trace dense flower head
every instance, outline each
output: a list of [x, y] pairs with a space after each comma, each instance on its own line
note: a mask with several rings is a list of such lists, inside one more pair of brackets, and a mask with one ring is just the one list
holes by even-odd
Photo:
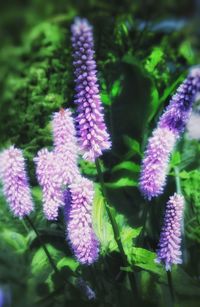
[[184, 199], [182, 195], [176, 193], [172, 196], [171, 196], [167, 204], [165, 213], [164, 222], [162, 229], [158, 246], [156, 262], [162, 262], [165, 266], [166, 270], [170, 270], [173, 264], [182, 264], [181, 254], [182, 256], [181, 249], [181, 234], [182, 222], [184, 206]]
[[14, 215], [20, 218], [30, 214], [34, 207], [33, 203], [27, 175], [25, 168], [25, 162], [22, 151], [18, 149], [13, 146], [3, 151], [0, 155], [0, 176], [3, 186], [4, 194], [8, 203], [9, 203], [10, 209]]
[[150, 199], [159, 195], [163, 192], [166, 182], [166, 178], [168, 170], [168, 164], [170, 156], [176, 142], [185, 128], [187, 122], [192, 109], [193, 104], [200, 90], [200, 68], [193, 68], [184, 82], [179, 87], [176, 93], [172, 98], [168, 106], [160, 118], [157, 127], [154, 131], [152, 137], [150, 137], [147, 146], [141, 169], [140, 184], [140, 189], [146, 198]]
[[111, 145], [104, 120], [102, 103], [100, 98], [98, 81], [96, 74], [96, 63], [94, 57], [94, 52], [93, 31], [91, 26], [86, 19], [76, 18], [71, 28], [72, 32], [72, 43], [74, 51], [73, 56], [74, 56], [75, 78], [76, 87], [75, 88], [76, 93], [75, 98], [75, 102], [78, 107], [78, 114], [76, 119], [80, 144], [81, 149], [84, 153], [83, 157], [88, 160], [93, 161], [102, 154], [103, 151], [109, 149]]
[[54, 152], [50, 152], [46, 149], [41, 149], [38, 153], [34, 160], [36, 164], [36, 172], [39, 184], [41, 185], [43, 194], [43, 210], [45, 215], [48, 220], [53, 220], [57, 219], [59, 207], [64, 205], [63, 193], [62, 188], [63, 179], [61, 175], [61, 169], [60, 160], [57, 155], [54, 154]]
[[176, 142], [176, 138], [172, 131], [166, 128], [158, 128], [153, 131], [153, 136], [149, 139], [142, 166], [142, 170], [140, 180], [140, 187], [142, 192], [149, 200], [153, 197], [157, 196], [162, 193], [165, 184], [167, 171], [168, 171], [168, 166], [170, 154]]
[[55, 112], [53, 116], [52, 126], [53, 126], [54, 151], [60, 161], [60, 165], [62, 165], [62, 170], [61, 175], [63, 179], [63, 184], [68, 184], [72, 183], [75, 177], [79, 175], [78, 162], [79, 146], [78, 148], [75, 129], [73, 120], [72, 113], [69, 109], [62, 109], [58, 112]]
[[184, 130], [192, 109], [192, 107], [197, 95], [200, 91], [200, 68], [195, 68], [191, 70], [188, 76], [185, 80], [178, 88], [176, 93], [171, 99], [169, 104], [160, 119], [158, 125], [160, 127], [166, 127], [172, 131], [179, 137], [179, 136]]
[[93, 183], [87, 179], [82, 177], [79, 177], [76, 182], [70, 185], [68, 190], [64, 193], [65, 195], [65, 213], [67, 225], [67, 237], [70, 243], [75, 256], [80, 263], [88, 265], [92, 264], [97, 259], [98, 255], [99, 247], [98, 249], [99, 244], [93, 229], [92, 220], [92, 206], [94, 191]]

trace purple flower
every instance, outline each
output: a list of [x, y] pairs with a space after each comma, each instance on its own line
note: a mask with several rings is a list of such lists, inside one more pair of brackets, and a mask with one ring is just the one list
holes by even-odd
[[190, 73], [184, 82], [178, 87], [176, 94], [172, 98], [168, 106], [163, 114], [160, 119], [158, 125], [161, 128], [167, 128], [172, 131], [178, 138], [184, 130], [190, 114], [192, 109], [193, 104], [197, 95], [200, 91], [200, 68], [193, 68]]
[[153, 197], [157, 196], [163, 192], [163, 188], [165, 184], [168, 168], [169, 158], [174, 146], [176, 141], [176, 137], [173, 132], [166, 128], [158, 128], [153, 131], [153, 136], [149, 139], [148, 144], [143, 161], [141, 174], [140, 181], [140, 188], [142, 192], [149, 200]]
[[54, 150], [54, 152], [60, 160], [59, 164], [61, 165], [61, 175], [63, 179], [62, 184], [68, 184], [72, 183], [74, 179], [79, 176], [79, 172], [77, 159], [78, 161], [79, 148], [77, 144], [76, 135], [75, 129], [72, 116], [72, 112], [68, 109], [62, 109], [58, 112], [54, 113], [52, 122], [53, 126]]
[[53, 153], [55, 152], [50, 152], [46, 149], [41, 149], [38, 153], [34, 160], [36, 164], [36, 172], [39, 184], [41, 185], [43, 193], [43, 210], [45, 215], [48, 220], [53, 220], [57, 219], [59, 207], [64, 205], [63, 193], [62, 188], [63, 179], [61, 175], [61, 171], [62, 167], [60, 164], [60, 160], [58, 156]]
[[83, 157], [88, 160], [93, 161], [102, 154], [104, 150], [110, 149], [111, 145], [104, 120], [103, 113], [103, 108], [100, 97], [99, 88], [96, 72], [96, 63], [94, 57], [94, 53], [93, 31], [91, 26], [86, 19], [76, 18], [71, 28], [72, 32], [72, 43], [74, 51], [73, 56], [74, 56], [75, 78], [76, 85], [75, 89], [76, 93], [75, 98], [75, 102], [78, 106], [77, 126], [81, 149], [84, 153]]
[[93, 183], [87, 179], [79, 176], [76, 183], [70, 184], [69, 189], [65, 193], [65, 213], [67, 225], [67, 237], [70, 242], [73, 251], [78, 261], [83, 264], [90, 265], [97, 259], [98, 255], [99, 247], [98, 249], [99, 244], [93, 229], [92, 220], [92, 206], [94, 191]]
[[181, 249], [181, 226], [183, 214], [184, 206], [184, 199], [182, 195], [176, 193], [172, 196], [171, 196], [167, 204], [165, 213], [164, 222], [161, 233], [160, 240], [158, 245], [157, 256], [156, 262], [160, 263], [161, 262], [166, 266], [166, 270], [170, 270], [173, 264], [182, 264], [181, 254], [182, 256]]
[[2, 181], [4, 194], [10, 206], [12, 212], [16, 217], [22, 218], [27, 215], [29, 215], [31, 211], [33, 211], [34, 207], [32, 199], [31, 193], [25, 168], [25, 161], [21, 150], [13, 146], [3, 151], [0, 155], [0, 177]]
[[166, 181], [169, 159], [174, 146], [179, 138], [185, 127], [192, 109], [193, 102], [195, 101], [196, 97], [200, 90], [200, 68], [193, 68], [188, 77], [178, 89], [176, 94], [172, 98], [168, 106], [159, 120], [157, 127], [154, 131], [152, 137], [150, 137], [142, 164], [140, 180], [140, 189], [146, 198], [150, 199], [159, 195], [162, 194]]

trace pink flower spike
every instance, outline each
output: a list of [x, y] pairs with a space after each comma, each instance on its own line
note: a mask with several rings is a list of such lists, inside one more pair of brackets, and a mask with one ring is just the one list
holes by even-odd
[[43, 192], [43, 210], [45, 215], [48, 220], [57, 220], [59, 207], [64, 205], [63, 200], [62, 182], [62, 178], [60, 175], [62, 167], [60, 164], [60, 160], [58, 156], [57, 156], [52, 152], [50, 152], [46, 149], [41, 149], [38, 153], [34, 160], [36, 164], [36, 172], [39, 184], [41, 185]]
[[28, 180], [27, 174], [25, 168], [25, 162], [22, 151], [12, 146], [4, 151], [0, 154], [0, 176], [3, 186], [3, 191], [7, 201], [13, 214], [21, 219], [25, 216], [30, 214], [31, 211], [33, 211], [34, 207]]

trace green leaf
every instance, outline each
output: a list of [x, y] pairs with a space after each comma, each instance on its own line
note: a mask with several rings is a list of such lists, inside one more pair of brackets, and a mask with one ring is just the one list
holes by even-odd
[[193, 52], [192, 46], [190, 42], [190, 41], [187, 40], [185, 41], [181, 44], [179, 48], [179, 52], [187, 61], [190, 65], [194, 64], [195, 60], [194, 50]]
[[121, 85], [121, 80], [119, 79], [115, 81], [112, 86], [111, 91], [110, 93], [113, 98], [117, 96], [121, 93], [122, 88]]
[[113, 167], [112, 171], [114, 172], [119, 170], [124, 169], [134, 172], [138, 173], [140, 170], [140, 166], [137, 164], [133, 162], [129, 161], [126, 161], [122, 162]]
[[103, 103], [104, 104], [108, 106], [110, 106], [112, 103], [112, 101], [109, 96], [107, 92], [106, 91], [102, 91], [101, 95], [101, 99]]
[[152, 74], [153, 73], [156, 66], [160, 63], [163, 58], [164, 54], [163, 50], [159, 47], [154, 47], [153, 50], [150, 55], [146, 61], [145, 65], [145, 69], [150, 73]]
[[184, 170], [179, 173], [179, 177], [182, 179], [186, 179], [190, 178], [190, 176], [188, 172]]
[[141, 156], [142, 155], [139, 142], [137, 140], [133, 139], [130, 137], [126, 135], [124, 135], [123, 138], [124, 142], [129, 149], [130, 149], [129, 153], [133, 154], [131, 155], [137, 154]]
[[159, 94], [157, 88], [154, 86], [152, 86], [151, 92], [150, 109], [148, 120], [148, 122], [150, 122], [158, 110], [159, 107], [161, 102], [160, 102], [159, 98]]
[[41, 201], [42, 197], [42, 191], [40, 187], [36, 186], [37, 187], [32, 188], [32, 193], [34, 197], [37, 201]]
[[[113, 230], [107, 215], [105, 208], [104, 200], [98, 185], [96, 185], [94, 202], [93, 205], [93, 216], [94, 226], [95, 232], [98, 238], [101, 243], [102, 253], [106, 253], [114, 251], [118, 251], [118, 247], [116, 242], [114, 238]], [[126, 253], [130, 253], [129, 252], [133, 245], [133, 240], [139, 235], [141, 231], [141, 227], [133, 228], [128, 225], [126, 218], [122, 214], [118, 214], [115, 209], [110, 207], [114, 216], [119, 229], [121, 239]]]
[[138, 182], [136, 180], [128, 178], [120, 178], [120, 179], [114, 182], [106, 183], [105, 182], [106, 187], [110, 188], [111, 189], [116, 189], [126, 187], [134, 187], [138, 186]]
[[[44, 251], [42, 247], [37, 250], [32, 259], [31, 266], [31, 270], [32, 274], [38, 274], [43, 276], [43, 278], [47, 278], [50, 272], [52, 272], [52, 268], [50, 263], [49, 262], [45, 252]], [[52, 258], [55, 263], [56, 264], [58, 260], [62, 257], [63, 259], [63, 254], [58, 250], [51, 245], [50, 244], [46, 244], [46, 248], [47, 248]]]
[[17, 253], [21, 253], [25, 252], [25, 251], [27, 247], [27, 242], [26, 237], [21, 234], [14, 231], [8, 229], [4, 229], [0, 235], [0, 240], [6, 242], [6, 244], [13, 248]]
[[[80, 160], [79, 163], [80, 166], [83, 173], [84, 174], [87, 176], [93, 176], [97, 175], [97, 171], [96, 168], [95, 163], [88, 161], [84, 160]], [[103, 165], [102, 166], [103, 168]]]
[[68, 257], [63, 257], [57, 264], [58, 269], [61, 269], [62, 267], [66, 267], [70, 268], [73, 272], [75, 272], [79, 265], [79, 263], [72, 258]]
[[143, 269], [159, 275], [163, 274], [165, 270], [164, 270], [162, 265], [155, 263], [156, 255], [155, 253], [142, 248], [134, 247], [133, 247], [131, 251], [131, 254], [129, 254], [129, 258], [131, 263]]
[[176, 151], [172, 154], [172, 156], [170, 162], [170, 167], [173, 168], [178, 165], [180, 164], [181, 160], [181, 156], [180, 152]]
[[185, 77], [185, 73], [183, 74], [181, 74], [171, 85], [166, 87], [166, 89], [165, 89], [163, 94], [160, 99], [159, 104], [160, 104], [165, 101], [168, 97], [172, 95], [174, 90], [176, 89], [178, 84], [179, 84], [183, 81]]

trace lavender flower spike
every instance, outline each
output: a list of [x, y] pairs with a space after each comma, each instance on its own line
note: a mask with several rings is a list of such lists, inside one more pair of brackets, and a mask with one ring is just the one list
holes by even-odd
[[149, 139], [148, 144], [143, 162], [140, 180], [140, 188], [142, 192], [149, 200], [153, 197], [157, 196], [163, 192], [163, 188], [166, 180], [166, 176], [168, 169], [169, 158], [174, 146], [176, 142], [176, 137], [173, 132], [166, 128], [158, 128], [153, 131], [153, 136]]
[[183, 214], [184, 206], [184, 199], [182, 195], [176, 193], [172, 196], [171, 196], [167, 204], [165, 214], [163, 227], [161, 233], [160, 239], [157, 252], [157, 257], [156, 262], [160, 263], [161, 261], [165, 266], [166, 270], [170, 270], [173, 264], [182, 264], [181, 253], [181, 226]]
[[45, 215], [48, 220], [55, 220], [57, 219], [59, 207], [64, 205], [63, 192], [61, 188], [62, 186], [62, 178], [60, 170], [62, 167], [60, 164], [60, 159], [52, 152], [50, 152], [46, 149], [41, 149], [38, 153], [34, 160], [36, 164], [36, 172], [39, 184], [41, 185], [43, 192], [43, 210]]
[[178, 88], [176, 94], [172, 97], [168, 106], [158, 122], [158, 127], [163, 128], [167, 128], [173, 132], [178, 138], [183, 131], [184, 131], [185, 127], [191, 113], [193, 104], [196, 98], [200, 91], [200, 67], [192, 68], [188, 76], [182, 84]]
[[97, 259], [98, 255], [99, 247], [98, 249], [99, 244], [93, 229], [92, 220], [92, 205], [94, 190], [92, 182], [85, 178], [81, 177], [80, 176], [76, 183], [70, 184], [69, 190], [65, 192], [65, 208], [67, 227], [67, 237], [70, 242], [72, 249], [74, 252], [75, 256], [80, 263], [88, 265], [92, 264]]
[[25, 168], [25, 161], [21, 150], [13, 146], [3, 151], [0, 155], [0, 177], [3, 184], [3, 190], [6, 198], [10, 206], [12, 213], [17, 217], [22, 218], [25, 216], [30, 214], [34, 207], [32, 199], [31, 193]]
[[76, 85], [75, 89], [76, 91], [75, 102], [78, 106], [77, 126], [81, 149], [84, 153], [83, 157], [90, 161], [94, 161], [97, 157], [101, 156], [104, 150], [110, 149], [111, 144], [104, 120], [103, 113], [103, 108], [100, 97], [99, 88], [96, 72], [96, 63], [94, 57], [94, 51], [93, 32], [92, 27], [86, 19], [76, 18], [71, 28], [72, 32], [72, 43], [74, 51], [73, 56], [74, 56], [75, 78]]
[[197, 95], [200, 91], [200, 68], [193, 68], [186, 80], [180, 85], [176, 94], [172, 98], [168, 106], [159, 120], [157, 127], [154, 131], [152, 136], [149, 140], [142, 165], [140, 180], [140, 189], [145, 197], [150, 200], [152, 198], [162, 194], [166, 181], [169, 159], [175, 144], [184, 130], [192, 109], [193, 102], [195, 101]]
[[54, 151], [60, 161], [61, 167], [61, 172], [60, 176], [62, 176], [63, 181], [62, 183], [66, 185], [72, 183], [74, 179], [79, 175], [78, 161], [79, 148], [77, 144], [76, 133], [71, 112], [70, 109], [62, 109], [58, 112], [54, 113], [52, 123], [53, 127], [54, 147]]

